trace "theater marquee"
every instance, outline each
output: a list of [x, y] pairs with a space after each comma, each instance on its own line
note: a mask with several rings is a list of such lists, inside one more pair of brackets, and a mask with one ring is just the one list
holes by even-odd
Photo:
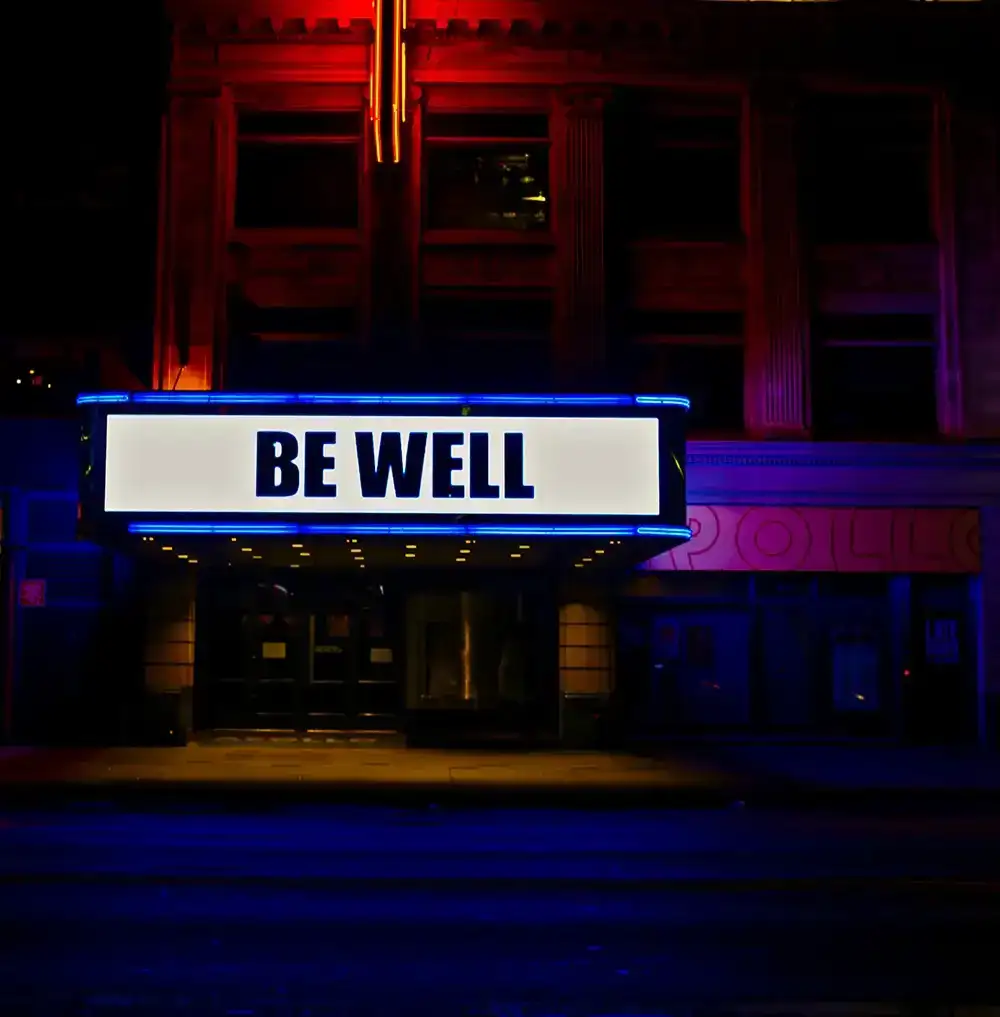
[[92, 514], [120, 520], [310, 519], [331, 524], [388, 521], [462, 520], [465, 524], [546, 525], [554, 528], [609, 524], [635, 528], [683, 531], [686, 522], [684, 492], [684, 417], [688, 402], [678, 397], [597, 396], [553, 397], [513, 396], [258, 396], [230, 393], [139, 393], [81, 396], [79, 402], [90, 410], [90, 458], [84, 500]]

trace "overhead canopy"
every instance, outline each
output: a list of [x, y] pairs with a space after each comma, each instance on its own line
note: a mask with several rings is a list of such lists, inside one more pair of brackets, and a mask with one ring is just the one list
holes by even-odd
[[[255, 537], [260, 546], [279, 547], [306, 541], [326, 549], [332, 567], [352, 540], [394, 552], [417, 539], [436, 550], [426, 560], [458, 562], [470, 540], [492, 548], [476, 560], [515, 564], [521, 541], [533, 540], [539, 558], [575, 564], [598, 549], [633, 548], [641, 559], [687, 540], [684, 464], [686, 398], [675, 396], [579, 395], [364, 395], [183, 392], [91, 393], [77, 399], [86, 412], [86, 463], [81, 493], [83, 523], [98, 539], [185, 537], [205, 547], [233, 544], [232, 537]], [[613, 559], [634, 558], [630, 550]]]

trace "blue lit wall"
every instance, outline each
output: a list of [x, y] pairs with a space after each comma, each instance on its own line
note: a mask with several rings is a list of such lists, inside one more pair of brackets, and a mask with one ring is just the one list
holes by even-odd
[[[127, 565], [94, 545], [77, 539], [79, 421], [75, 419], [2, 419], [0, 425], [4, 454], [0, 459], [0, 487], [5, 495], [4, 546], [8, 581], [15, 598], [13, 618], [13, 694], [12, 733], [14, 741], [66, 741], [100, 737], [98, 729], [109, 724], [108, 699], [111, 691], [104, 677], [114, 671], [115, 641], [109, 637], [114, 627], [114, 589], [125, 580], [123, 572]], [[45, 607], [22, 608], [16, 600], [20, 582], [26, 578], [46, 580]]]

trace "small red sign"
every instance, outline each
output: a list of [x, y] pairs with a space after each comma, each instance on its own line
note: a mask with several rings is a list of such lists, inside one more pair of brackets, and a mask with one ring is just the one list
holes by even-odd
[[19, 605], [25, 608], [44, 607], [46, 600], [46, 581], [42, 579], [25, 579], [20, 582], [19, 589]]

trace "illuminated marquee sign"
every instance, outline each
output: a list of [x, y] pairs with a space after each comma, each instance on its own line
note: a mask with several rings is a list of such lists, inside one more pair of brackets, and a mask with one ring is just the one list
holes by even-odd
[[485, 536], [524, 535], [563, 537], [650, 538], [662, 549], [688, 537], [684, 460], [687, 398], [667, 395], [319, 394], [151, 391], [79, 395], [84, 418], [81, 500], [83, 531], [133, 534], [210, 533]]
[[110, 413], [107, 418], [103, 510], [114, 513], [257, 514], [313, 514], [419, 516], [657, 517], [661, 511], [661, 469], [675, 466], [661, 455], [661, 426], [657, 416], [579, 416], [315, 415]]

